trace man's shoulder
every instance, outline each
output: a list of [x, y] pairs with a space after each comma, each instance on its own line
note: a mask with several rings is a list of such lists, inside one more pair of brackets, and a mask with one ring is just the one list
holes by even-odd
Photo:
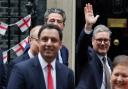
[[68, 50], [68, 48], [63, 44], [61, 49]]
[[56, 67], [59, 67], [57, 68], [65, 73], [68, 72], [72, 73], [71, 72], [73, 73], [72, 69], [69, 68], [65, 65], [61, 63], [57, 62], [56, 63]]
[[28, 58], [27, 60], [19, 62], [19, 63], [16, 64], [21, 65], [28, 65], [35, 62], [37, 58], [37, 56], [33, 58]]
[[24, 54], [12, 60], [11, 62], [14, 64], [24, 61], [28, 59], [29, 59], [29, 57], [27, 53]]

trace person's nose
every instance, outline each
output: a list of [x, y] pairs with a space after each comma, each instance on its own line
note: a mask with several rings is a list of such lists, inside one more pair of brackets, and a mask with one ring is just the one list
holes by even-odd
[[47, 45], [51, 45], [52, 44], [51, 39], [48, 39], [47, 44]]
[[58, 22], [56, 21], [52, 24], [57, 25], [58, 25]]
[[101, 44], [105, 44], [105, 40], [104, 42], [102, 39]]
[[117, 79], [118, 82], [121, 83], [123, 82], [123, 80], [122, 76], [118, 76]]

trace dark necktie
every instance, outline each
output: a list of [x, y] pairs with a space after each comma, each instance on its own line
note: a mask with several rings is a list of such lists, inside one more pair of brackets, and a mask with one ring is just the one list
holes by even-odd
[[104, 80], [105, 78], [105, 88], [107, 89], [111, 89], [110, 84], [110, 73], [107, 65], [106, 64], [107, 60], [104, 56], [103, 61], [103, 67], [105, 76]]
[[54, 89], [53, 84], [53, 80], [51, 72], [51, 68], [52, 68], [51, 64], [49, 64], [47, 65], [48, 69], [48, 77], [47, 75], [48, 83], [48, 89]]

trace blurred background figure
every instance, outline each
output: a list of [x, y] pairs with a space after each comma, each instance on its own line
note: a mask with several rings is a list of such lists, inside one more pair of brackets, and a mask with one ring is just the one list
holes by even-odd
[[28, 60], [30, 58], [32, 58], [37, 55], [39, 51], [38, 44], [37, 39], [38, 41], [38, 33], [41, 27], [41, 25], [38, 25], [36, 26], [31, 29], [29, 37], [28, 36], [29, 42], [29, 46], [27, 47], [26, 48], [23, 54], [23, 55], [20, 56], [11, 61], [10, 62], [8, 65], [8, 73], [7, 76], [8, 74], [7, 79], [9, 79], [11, 72], [15, 64], [19, 63], [20, 62]]

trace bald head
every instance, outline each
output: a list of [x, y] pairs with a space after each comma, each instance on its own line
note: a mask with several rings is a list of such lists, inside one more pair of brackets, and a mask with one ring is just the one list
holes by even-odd
[[30, 32], [30, 37], [38, 38], [38, 33], [40, 29], [42, 26], [43, 25], [38, 25], [34, 27], [33, 27]]
[[35, 26], [35, 27], [31, 29], [29, 37], [30, 50], [33, 55], [37, 55], [39, 51], [38, 42], [37, 41], [38, 37], [38, 33], [40, 29], [42, 26], [40, 25], [39, 25]]

